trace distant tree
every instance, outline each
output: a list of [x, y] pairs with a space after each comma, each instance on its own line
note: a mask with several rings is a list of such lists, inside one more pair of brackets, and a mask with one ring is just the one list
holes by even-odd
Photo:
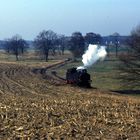
[[91, 32], [90, 33], [86, 33], [85, 39], [85, 43], [88, 45], [91, 44], [95, 44], [95, 40], [96, 34]]
[[85, 43], [84, 38], [80, 32], [74, 32], [71, 37], [70, 42], [70, 51], [72, 52], [74, 59], [74, 60], [79, 57], [81, 57], [84, 52], [85, 48]]
[[96, 34], [95, 39], [95, 43], [97, 44], [101, 44], [102, 40], [102, 38], [100, 34]]
[[61, 49], [60, 47], [62, 54], [63, 56], [64, 54], [65, 49], [67, 42], [67, 41], [64, 35], [62, 36], [61, 37]]
[[62, 39], [61, 41], [62, 35], [56, 35], [56, 37], [53, 42], [54, 42], [52, 47], [51, 48], [51, 54], [54, 56], [56, 53], [57, 50], [59, 52], [57, 53], [61, 55], [61, 45]]
[[111, 35], [114, 36], [119, 36], [121, 35], [117, 32], [115, 32]]
[[20, 55], [26, 52], [28, 48], [28, 46], [27, 42], [23, 39], [22, 38], [20, 35], [16, 35], [14, 36], [10, 39], [7, 39], [5, 42], [5, 47], [4, 48], [7, 53], [10, 53], [15, 55], [16, 57], [17, 62], [19, 59], [19, 55]]
[[111, 35], [113, 38], [113, 42], [115, 46], [116, 57], [118, 57], [118, 48], [120, 47], [120, 43], [119, 40], [120, 34], [116, 32]]
[[86, 34], [85, 38], [85, 42], [87, 45], [92, 44], [100, 44], [102, 39], [101, 35], [93, 33], [94, 32], [90, 32]]
[[107, 48], [106, 47], [107, 55], [109, 58], [110, 56], [110, 43], [106, 41], [105, 44]]
[[59, 35], [58, 38], [57, 42], [59, 54], [65, 55], [64, 54], [65, 48], [67, 44], [67, 41], [65, 36], [63, 35]]
[[126, 87], [130, 87], [131, 89], [133, 88], [140, 87], [140, 25], [138, 26], [131, 32], [131, 35], [129, 39], [128, 38], [129, 51], [130, 49], [129, 54], [126, 54], [120, 57], [122, 64], [120, 67], [121, 72], [123, 72], [123, 75], [121, 75], [122, 82]]
[[10, 47], [11, 43], [10, 45], [10, 39], [6, 39], [4, 42], [4, 50], [7, 51], [5, 52], [9, 54], [10, 52]]
[[56, 38], [57, 36], [55, 32], [54, 34], [54, 32], [50, 30], [46, 31], [45, 30], [39, 33], [39, 34], [34, 41], [35, 47], [38, 52], [40, 52], [41, 55], [45, 56], [45, 61], [48, 61], [48, 57], [50, 49], [51, 49], [52, 51], [55, 44]]

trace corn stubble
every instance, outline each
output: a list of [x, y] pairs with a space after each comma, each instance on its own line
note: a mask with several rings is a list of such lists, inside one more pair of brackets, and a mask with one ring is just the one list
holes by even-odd
[[129, 139], [133, 140], [140, 139], [140, 101], [135, 98], [126, 96], [118, 95], [111, 93], [93, 89], [84, 89], [76, 87], [72, 87], [68, 85], [63, 85], [56, 86], [55, 81], [58, 82], [57, 79], [53, 79], [53, 84], [51, 84], [50, 79], [43, 79], [40, 75], [36, 75], [31, 72], [31, 67], [26, 67], [22, 65], [1, 63], [0, 66], [0, 139], [5, 140], [16, 140], [20, 139], [27, 140], [41, 139], [52, 140], [59, 139], [57, 140], [69, 139], [76, 140], [74, 139], [94, 140], [92, 139], [98, 140], [102, 139], [104, 140], [113, 139], [120, 140]]

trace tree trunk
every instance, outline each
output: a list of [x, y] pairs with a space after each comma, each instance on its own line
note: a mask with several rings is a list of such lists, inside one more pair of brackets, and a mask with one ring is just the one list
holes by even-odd
[[107, 49], [107, 56], [110, 57], [110, 46], [108, 44]]
[[64, 55], [65, 48], [63, 46], [62, 49], [62, 55]]
[[116, 43], [116, 57], [118, 57], [118, 45]]
[[47, 63], [48, 59], [48, 52], [45, 56], [45, 60]]
[[16, 61], [20, 60], [18, 58], [18, 54], [16, 54]]

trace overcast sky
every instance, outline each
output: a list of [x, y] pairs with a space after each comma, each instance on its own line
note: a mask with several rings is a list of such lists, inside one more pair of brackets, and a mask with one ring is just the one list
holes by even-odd
[[50, 29], [59, 34], [71, 35], [75, 31], [80, 31], [84, 36], [88, 32], [98, 33], [102, 35], [109, 35], [115, 32], [117, 32], [122, 35], [126, 35], [130, 34], [130, 32], [136, 25], [140, 24], [140, 0], [0, 0], [0, 39], [8, 38], [16, 34], [20, 34], [24, 39], [29, 39], [33, 40], [40, 31], [44, 30], [48, 30]]

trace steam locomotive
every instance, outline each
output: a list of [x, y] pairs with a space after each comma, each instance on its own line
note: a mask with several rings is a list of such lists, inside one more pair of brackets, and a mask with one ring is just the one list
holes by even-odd
[[91, 87], [91, 83], [90, 74], [88, 74], [86, 69], [82, 68], [83, 69], [71, 68], [67, 70], [66, 76], [66, 80], [68, 84], [70, 84], [77, 85], [81, 87], [85, 87], [90, 88]]

